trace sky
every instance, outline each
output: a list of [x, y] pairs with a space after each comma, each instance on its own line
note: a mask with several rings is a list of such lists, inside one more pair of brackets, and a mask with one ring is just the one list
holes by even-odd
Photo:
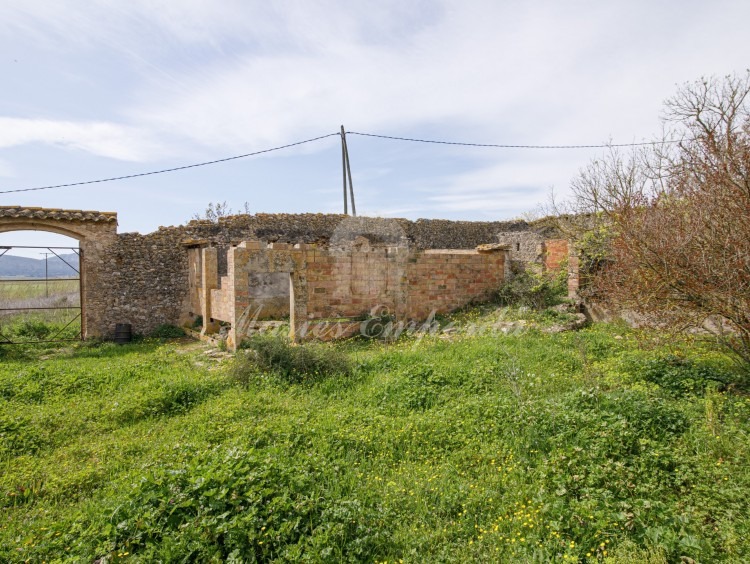
[[[245, 154], [337, 132], [342, 123], [348, 131], [470, 143], [556, 145], [641, 142], [658, 134], [663, 103], [680, 85], [704, 76], [742, 73], [750, 64], [746, 25], [750, 18], [750, 1], [613, 1], [387, 0], [369, 1], [315, 0], [27, 0], [0, 4], [0, 192], [140, 173]], [[525, 150], [424, 144], [347, 135], [358, 214], [371, 216], [492, 220], [520, 217], [547, 201], [551, 189], [564, 196], [577, 171], [603, 152], [598, 149]], [[180, 225], [215, 201], [240, 210], [246, 201], [251, 212], [343, 212], [340, 138], [336, 136], [270, 153], [172, 173], [57, 189], [0, 194], [0, 204], [118, 211], [119, 232], [150, 232], [162, 225]], [[49, 235], [19, 239], [19, 234], [1, 234], [0, 244], [56, 244], [62, 240]]]

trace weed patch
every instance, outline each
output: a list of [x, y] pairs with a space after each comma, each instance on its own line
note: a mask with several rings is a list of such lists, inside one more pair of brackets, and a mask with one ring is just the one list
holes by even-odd
[[283, 338], [267, 336], [258, 336], [243, 342], [242, 352], [238, 353], [232, 372], [233, 378], [237, 381], [246, 385], [252, 380], [267, 374], [272, 375], [277, 381], [287, 384], [311, 384], [334, 376], [341, 377], [351, 376], [353, 368], [347, 356], [333, 347], [320, 344], [310, 344], [296, 345]]
[[737, 381], [737, 376], [726, 369], [672, 355], [649, 358], [636, 357], [628, 359], [624, 369], [635, 378], [647, 382], [654, 383], [671, 395], [678, 397], [690, 395], [702, 395], [709, 385], [723, 389], [731, 383]]
[[501, 304], [508, 306], [526, 306], [538, 311], [562, 302], [564, 297], [567, 293], [567, 269], [563, 268], [557, 273], [553, 274], [532, 272], [516, 264], [511, 264], [511, 275], [497, 291], [497, 297]]
[[111, 508], [105, 521], [95, 520], [82, 531], [82, 538], [64, 538], [61, 544], [75, 542], [90, 559], [129, 552], [151, 561], [265, 561], [278, 559], [292, 561], [302, 559], [348, 561], [372, 560], [385, 553], [384, 547], [390, 545], [388, 530], [377, 526], [383, 518], [375, 508], [355, 498], [329, 499], [322, 484], [334, 478], [333, 469], [327, 461], [316, 458], [305, 460], [290, 459], [280, 452], [262, 454], [254, 451], [220, 447], [198, 455], [189, 455], [174, 466], [150, 468], [126, 499]]

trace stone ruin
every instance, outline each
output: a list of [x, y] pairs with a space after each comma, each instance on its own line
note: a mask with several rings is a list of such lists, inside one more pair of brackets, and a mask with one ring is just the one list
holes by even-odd
[[[0, 231], [43, 230], [78, 239], [81, 251], [82, 328], [84, 337], [112, 338], [117, 323], [130, 323], [135, 333], [147, 334], [160, 325], [197, 326], [204, 337], [223, 333], [233, 347], [247, 334], [269, 320], [289, 319], [291, 336], [296, 339], [324, 335], [346, 336], [356, 330], [359, 320], [378, 311], [399, 320], [423, 320], [432, 314], [446, 313], [471, 303], [487, 300], [509, 274], [512, 262], [541, 270], [558, 269], [569, 256], [569, 243], [547, 228], [522, 221], [480, 222], [370, 218], [331, 214], [263, 214], [223, 217], [217, 223], [196, 219], [182, 226], [162, 227], [150, 234], [117, 233], [117, 213], [8, 206], [0, 208]], [[575, 291], [576, 278], [570, 277], [571, 291]]]

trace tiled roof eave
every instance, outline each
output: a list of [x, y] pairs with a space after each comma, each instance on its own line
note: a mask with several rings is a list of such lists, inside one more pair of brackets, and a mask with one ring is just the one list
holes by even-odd
[[17, 219], [51, 220], [64, 221], [91, 222], [117, 222], [117, 212], [104, 212], [89, 210], [72, 210], [51, 208], [13, 206], [0, 206], [0, 218]]

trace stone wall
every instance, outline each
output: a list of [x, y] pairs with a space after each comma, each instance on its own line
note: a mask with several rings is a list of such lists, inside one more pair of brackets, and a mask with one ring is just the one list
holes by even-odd
[[[489, 222], [458, 222], [443, 220], [417, 220], [353, 217], [337, 214], [262, 214], [225, 217], [214, 223], [207, 221], [191, 221], [182, 226], [162, 227], [150, 234], [116, 233], [117, 219], [114, 213], [72, 211], [0, 206], [0, 231], [40, 229], [69, 235], [79, 240], [83, 251], [84, 321], [87, 336], [113, 337], [116, 323], [130, 323], [135, 333], [147, 334], [163, 323], [183, 324], [203, 315], [209, 325], [212, 299], [220, 316], [229, 317], [231, 294], [228, 259], [230, 250], [241, 241], [258, 241], [262, 244], [314, 244], [319, 249], [340, 252], [332, 258], [313, 258], [309, 272], [310, 281], [321, 284], [310, 299], [315, 311], [324, 311], [315, 300], [327, 301], [330, 311], [324, 315], [335, 316], [337, 309], [350, 313], [343, 306], [362, 306], [354, 300], [370, 301], [397, 293], [405, 296], [403, 270], [426, 265], [433, 269], [442, 259], [425, 254], [413, 263], [403, 263], [408, 253], [438, 249], [471, 250], [483, 243], [509, 242], [511, 259], [539, 262], [538, 242], [549, 235], [549, 230], [523, 221]], [[432, 301], [444, 307], [452, 307], [448, 295], [457, 295], [460, 302], [464, 282], [476, 287], [477, 283], [457, 276], [436, 285], [431, 277], [414, 278], [413, 282], [427, 293], [433, 292]], [[363, 237], [371, 248], [345, 266], [343, 256], [358, 237]], [[278, 293], [264, 297], [266, 311], [275, 316], [285, 314], [284, 296]], [[355, 282], [337, 288], [334, 273], [349, 272]], [[484, 261], [473, 254], [474, 258], [447, 258], [449, 265], [469, 260], [464, 266], [471, 271], [471, 261]], [[377, 272], [382, 262], [383, 276], [365, 280], [357, 272]], [[255, 292], [269, 281], [257, 280]], [[245, 280], [249, 292], [253, 292], [250, 280]], [[215, 292], [202, 293], [200, 289], [207, 287]], [[513, 241], [521, 244], [514, 252]]]
[[[222, 288], [223, 278], [227, 273], [227, 252], [233, 244], [249, 240], [281, 244], [315, 244], [322, 248], [346, 246], [360, 235], [375, 243], [411, 249], [474, 249], [478, 244], [507, 241], [498, 234], [509, 233], [523, 241], [536, 241], [540, 237], [532, 232], [532, 226], [524, 221], [502, 222], [456, 222], [444, 220], [423, 220], [411, 221], [404, 219], [353, 217], [337, 214], [258, 214], [224, 217], [217, 223], [193, 220], [183, 226], [163, 227], [147, 235], [129, 233], [118, 235], [113, 250], [112, 280], [106, 283], [106, 293], [110, 298], [107, 310], [109, 319], [105, 333], [113, 335], [115, 323], [131, 323], [135, 332], [148, 333], [162, 323], [182, 324], [191, 320], [190, 313], [201, 314], [194, 282], [196, 265], [189, 266], [188, 255], [190, 247], [209, 245], [216, 248], [219, 273], [218, 288]], [[518, 260], [526, 260], [533, 255], [535, 261], [538, 257], [525, 243], [522, 247], [527, 252]]]
[[512, 221], [480, 222], [420, 219], [414, 222], [402, 220], [407, 237], [414, 246], [420, 249], [473, 249], [480, 245], [493, 242], [506, 243], [498, 239], [498, 233], [518, 233], [532, 230], [532, 226], [526, 222], [521, 220]]
[[519, 263], [527, 266], [531, 265], [541, 269], [543, 263], [544, 253], [544, 237], [534, 231], [528, 230], [518, 231], [503, 231], [496, 233], [495, 237], [497, 242], [508, 246], [510, 255], [509, 256], [512, 262]]

